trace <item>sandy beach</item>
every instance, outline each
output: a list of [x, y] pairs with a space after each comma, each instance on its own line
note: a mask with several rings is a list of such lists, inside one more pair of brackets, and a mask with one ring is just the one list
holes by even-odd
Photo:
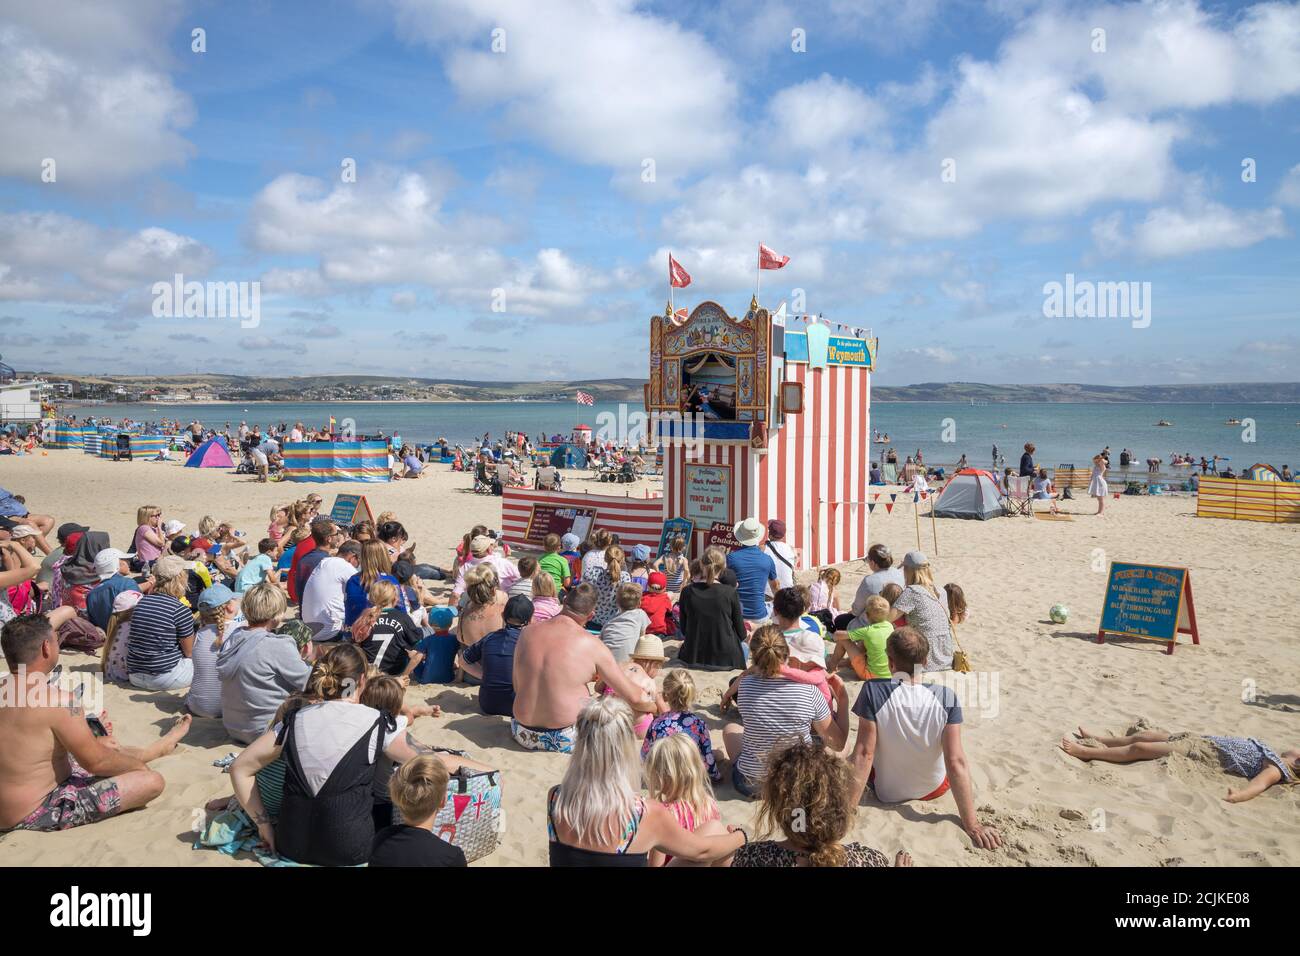
[[[1197, 519], [1193, 497], [1111, 499], [1098, 519], [1090, 499], [1063, 503], [1075, 520], [939, 521], [936, 555], [928, 519], [921, 526], [921, 548], [930, 554], [938, 581], [962, 584], [973, 612], [958, 636], [976, 670], [957, 686], [965, 712], [964, 740], [983, 817], [1001, 829], [1006, 844], [998, 851], [976, 851], [958, 826], [952, 797], [885, 807], [868, 797], [850, 837], [889, 853], [906, 847], [919, 865], [1300, 866], [1300, 788], [1276, 787], [1242, 806], [1223, 803], [1231, 777], [1181, 756], [1128, 766], [1081, 763], [1058, 750], [1058, 741], [1079, 727], [1118, 734], [1139, 720], [1173, 731], [1256, 737], [1278, 750], [1300, 743], [1300, 655], [1295, 652], [1294, 614], [1300, 602], [1300, 526]], [[0, 486], [25, 496], [31, 510], [108, 531], [115, 546], [129, 545], [137, 507], [148, 502], [193, 528], [204, 514], [231, 521], [254, 543], [264, 534], [270, 506], [316, 491], [330, 504], [337, 493], [365, 493], [375, 513], [391, 509], [408, 528], [421, 559], [447, 566], [453, 545], [474, 522], [499, 527], [501, 499], [469, 493], [470, 478], [434, 464], [423, 479], [382, 485], [258, 483], [222, 470], [186, 470], [177, 463], [114, 463], [70, 451], [52, 451], [46, 456], [0, 459]], [[148, 808], [78, 830], [0, 835], [0, 862], [9, 865], [257, 866], [256, 861], [191, 848], [204, 803], [230, 793], [229, 778], [211, 763], [236, 749], [217, 721], [198, 718], [181, 747], [153, 765], [167, 778], [166, 792]], [[438, 703], [444, 715], [416, 721], [413, 733], [423, 741], [466, 750], [503, 771], [506, 823], [500, 848], [476, 866], [546, 865], [545, 791], [561, 778], [568, 756], [525, 752], [510, 740], [506, 719], [480, 715], [471, 688], [427, 685], [411, 688], [407, 700]], [[1117, 638], [1094, 643], [1105, 587], [1105, 562], [1112, 559], [1183, 566], [1190, 569], [1202, 644], [1181, 643], [1171, 657], [1153, 642]], [[184, 692], [154, 693], [109, 684], [103, 696], [117, 735], [130, 745], [149, 742], [181, 711]], [[870, 537], [901, 553], [917, 545], [912, 502], [902, 495], [891, 515], [879, 506], [870, 519]], [[703, 710], [721, 749], [720, 694], [730, 674], [695, 672]], [[725, 822], [753, 826], [754, 805], [738, 797], [728, 782], [717, 789]], [[841, 567], [840, 605], [847, 608], [864, 568], [857, 561]], [[98, 671], [98, 658], [73, 653], [64, 658], [65, 671]], [[1058, 601], [1072, 610], [1067, 624], [1051, 624], [1047, 610]], [[637, 497], [660, 484], [643, 481], [630, 489]]]

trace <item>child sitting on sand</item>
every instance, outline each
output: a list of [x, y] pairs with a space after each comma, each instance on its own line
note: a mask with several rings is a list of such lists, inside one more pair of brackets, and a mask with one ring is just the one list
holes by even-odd
[[[409, 707], [405, 705], [404, 698], [406, 686], [399, 678], [371, 672], [360, 695], [359, 702], [384, 714], [400, 734], [416, 718], [424, 716], [437, 716], [441, 714], [441, 707], [420, 705]], [[391, 825], [393, 807], [389, 792], [389, 783], [394, 771], [393, 759], [381, 752], [375, 761], [372, 795], [373, 799], [372, 812], [376, 831]]]
[[964, 623], [967, 619], [969, 614], [968, 607], [963, 590], [960, 585], [953, 583], [944, 584], [950, 618], [950, 623], [955, 630], [957, 625]]
[[855, 674], [862, 680], [891, 677], [886, 650], [886, 641], [895, 628], [890, 618], [891, 610], [889, 602], [879, 595], [872, 595], [866, 601], [865, 612], [869, 625], [849, 631], [841, 630], [835, 632], [836, 649], [828, 667], [829, 672], [834, 673], [846, 655]]
[[437, 837], [432, 831], [434, 820], [445, 804], [449, 775], [445, 763], [435, 756], [424, 754], [409, 760], [388, 780], [388, 799], [398, 808], [405, 823], [385, 825], [376, 832], [372, 845], [369, 867], [463, 867], [468, 865], [462, 849]]
[[414, 683], [451, 683], [455, 677], [455, 658], [460, 646], [458, 638], [450, 631], [456, 620], [456, 610], [448, 605], [429, 608], [427, 624], [433, 633], [422, 638], [416, 645], [416, 650], [425, 656], [410, 676]]
[[1254, 738], [1223, 737], [1185, 733], [1172, 734], [1159, 730], [1130, 728], [1133, 732], [1120, 738], [1090, 733], [1080, 726], [1077, 734], [1078, 742], [1063, 738], [1060, 744], [1061, 750], [1083, 761], [1099, 760], [1110, 763], [1130, 763], [1157, 759], [1174, 753], [1202, 760], [1216, 760], [1224, 773], [1249, 779], [1249, 785], [1239, 790], [1228, 788], [1225, 802], [1240, 803], [1252, 799], [1278, 783], [1296, 784], [1300, 776], [1300, 748], [1292, 748], [1279, 754]]
[[532, 618], [534, 622], [548, 620], [561, 612], [562, 606], [559, 601], [557, 589], [552, 575], [544, 571], [540, 571], [533, 579], [531, 598], [534, 610]]
[[[881, 588], [880, 596], [892, 606], [902, 594], [904, 589], [901, 585], [892, 582]], [[894, 629], [907, 626], [907, 616], [904, 614], [893, 619]]]
[[[663, 804], [672, 812], [679, 826], [688, 831], [708, 835], [722, 834], [727, 832], [698, 752], [687, 734], [671, 734], [656, 741], [649, 749], [645, 767], [646, 786], [650, 798]], [[653, 867], [668, 865], [674, 858], [657, 850], [651, 850], [648, 864]]]
[[533, 592], [533, 582], [539, 571], [538, 559], [531, 556], [524, 556], [519, 560], [518, 565], [519, 578], [511, 585], [507, 592], [507, 597], [521, 595], [531, 599]]
[[648, 573], [649, 549], [643, 545], [637, 545], [632, 549], [628, 564], [628, 572], [632, 582], [640, 587], [644, 591], [648, 583]]
[[672, 614], [673, 603], [666, 591], [666, 575], [658, 570], [648, 574], [648, 589], [641, 597], [641, 608], [646, 614], [650, 622], [647, 632], [664, 637], [672, 636], [676, 631], [676, 622]]
[[834, 618], [839, 615], [837, 591], [841, 578], [840, 572], [831, 566], [820, 571], [817, 581], [811, 585], [809, 596], [809, 612], [819, 618], [827, 629], [833, 628]]
[[664, 677], [662, 697], [668, 709], [665, 713], [655, 716], [647, 731], [642, 749], [643, 760], [647, 757], [656, 741], [678, 734], [694, 741], [710, 780], [718, 783], [722, 778], [722, 773], [717, 766], [707, 725], [703, 719], [691, 710], [696, 698], [696, 688], [691, 672], [683, 668], [674, 668]]
[[618, 612], [605, 623], [600, 632], [600, 639], [611, 651], [616, 661], [626, 661], [638, 641], [649, 629], [650, 619], [641, 607], [642, 597], [641, 588], [635, 584], [625, 583], [618, 586], [615, 596]]
[[[663, 642], [655, 635], [643, 635], [634, 648], [630, 658], [624, 666], [624, 674], [645, 692], [644, 701], [655, 701], [657, 709], [653, 712], [637, 713], [634, 728], [638, 739], [644, 739], [656, 714], [662, 714], [668, 712], [668, 705], [658, 691], [655, 679], [667, 658], [663, 653]], [[603, 681], [597, 681], [594, 688], [597, 694], [611, 695], [615, 692], [606, 686]]]
[[655, 568], [664, 573], [667, 579], [666, 590], [674, 599], [678, 597], [683, 586], [686, 582], [690, 564], [685, 557], [685, 537], [678, 535], [673, 538], [669, 546], [670, 550], [659, 557], [655, 563]]

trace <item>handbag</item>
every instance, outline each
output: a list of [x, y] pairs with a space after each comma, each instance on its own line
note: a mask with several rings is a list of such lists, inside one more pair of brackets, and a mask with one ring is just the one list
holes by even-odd
[[969, 659], [957, 640], [957, 627], [954, 625], [950, 625], [952, 631], [955, 647], [952, 664], [952, 670], [961, 673], [966, 673], [971, 671], [971, 667]]
[[[496, 850], [503, 824], [502, 791], [499, 770], [477, 771], [462, 766], [450, 776], [444, 806], [435, 817], [432, 829], [434, 835], [460, 848], [469, 863], [481, 858]], [[430, 751], [465, 757], [465, 751], [431, 746]], [[400, 812], [394, 804], [391, 821], [395, 824], [403, 823]]]

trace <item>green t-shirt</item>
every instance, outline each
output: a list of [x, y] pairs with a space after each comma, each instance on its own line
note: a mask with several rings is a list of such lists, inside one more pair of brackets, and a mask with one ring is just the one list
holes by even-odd
[[555, 581], [557, 590], [562, 589], [564, 579], [570, 575], [571, 571], [568, 561], [558, 553], [547, 553], [540, 558], [538, 562], [539, 568], [550, 575]]
[[894, 629], [893, 621], [881, 621], [849, 632], [849, 638], [862, 644], [867, 658], [868, 668], [874, 678], [891, 678], [886, 649], [886, 641]]

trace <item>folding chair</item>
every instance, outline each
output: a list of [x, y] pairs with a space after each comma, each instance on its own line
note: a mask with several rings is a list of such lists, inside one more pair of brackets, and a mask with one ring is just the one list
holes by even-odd
[[1027, 476], [1014, 476], [1008, 478], [1008, 488], [1009, 494], [1005, 495], [1003, 501], [1009, 515], [1016, 515], [1033, 516], [1033, 504], [1031, 478]]
[[898, 484], [898, 475], [897, 464], [892, 462], [886, 462], [881, 466], [882, 476], [886, 484]]

